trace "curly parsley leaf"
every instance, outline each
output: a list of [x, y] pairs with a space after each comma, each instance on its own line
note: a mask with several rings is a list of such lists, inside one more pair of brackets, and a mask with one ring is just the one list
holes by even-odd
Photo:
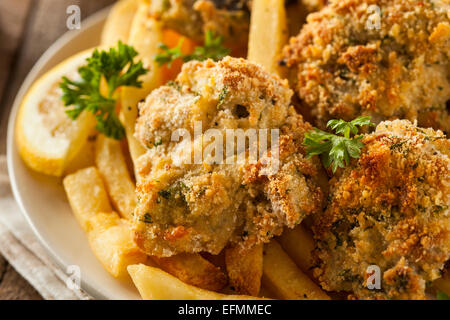
[[229, 54], [230, 50], [223, 46], [223, 36], [218, 36], [216, 37], [212, 31], [208, 30], [205, 34], [204, 45], [195, 47], [192, 54], [182, 54], [181, 47], [184, 40], [185, 39], [181, 38], [177, 46], [173, 48], [169, 48], [166, 44], [162, 43], [159, 46], [162, 52], [155, 56], [154, 61], [158, 63], [159, 67], [167, 63], [170, 68], [171, 63], [176, 59], [181, 58], [185, 62], [193, 60], [203, 61], [207, 59], [211, 59], [215, 61], [218, 61]]
[[[125, 135], [125, 131], [115, 111], [116, 105], [116, 98], [115, 94], [118, 88], [124, 86], [141, 87], [142, 83], [139, 79], [140, 76], [145, 74], [149, 71], [144, 68], [141, 61], [135, 63], [134, 59], [138, 54], [133, 47], [126, 45], [119, 41], [117, 48], [112, 48], [108, 51], [100, 51], [96, 49], [91, 56], [87, 60], [87, 64], [78, 68], [79, 80], [71, 80], [64, 76], [60, 85], [63, 92], [62, 99], [67, 108], [66, 113], [71, 119], [75, 120], [85, 110], [94, 114], [97, 121], [96, 127], [98, 131], [109, 137], [116, 139], [122, 139]], [[101, 84], [103, 80], [107, 85], [107, 91], [106, 95], [102, 94], [101, 89]]]
[[361, 154], [361, 150], [365, 145], [361, 142], [362, 136], [355, 136], [359, 131], [357, 127], [361, 127], [366, 125], [370, 126], [374, 126], [374, 124], [370, 122], [370, 117], [359, 117], [352, 121], [348, 122], [341, 120], [330, 120], [326, 125], [337, 133], [334, 134], [320, 130], [316, 128], [307, 132], [303, 143], [306, 147], [307, 157], [310, 158], [315, 155], [320, 156], [323, 165], [327, 168], [331, 167], [333, 173], [335, 173], [338, 167], [345, 168], [350, 162], [350, 158], [359, 158]]
[[359, 117], [349, 122], [347, 122], [343, 120], [332, 120], [328, 121], [327, 126], [336, 132], [336, 134], [340, 134], [343, 135], [348, 138], [350, 137], [350, 134], [354, 134], [354, 135], [358, 133], [358, 130], [357, 126], [361, 127], [366, 125], [371, 126], [375, 125], [370, 121], [370, 116], [365, 116], [367, 117]]

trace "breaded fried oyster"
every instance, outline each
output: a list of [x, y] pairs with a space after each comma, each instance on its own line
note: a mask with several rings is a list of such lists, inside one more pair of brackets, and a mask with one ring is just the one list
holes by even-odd
[[375, 122], [400, 118], [418, 121], [419, 126], [441, 129], [447, 133], [450, 128], [450, 120], [448, 106], [450, 95], [450, 6], [449, 0], [418, 1], [414, 0], [342, 0], [332, 2], [320, 12], [309, 15], [307, 22], [298, 36], [291, 39], [289, 45], [285, 47], [282, 61], [295, 72], [294, 80], [297, 93], [311, 111], [319, 127], [324, 128], [327, 121], [334, 118], [349, 120], [361, 115], [370, 115]]
[[[140, 107], [140, 114], [136, 128], [136, 136], [147, 149], [147, 153], [140, 158], [137, 165], [137, 187], [138, 203], [134, 223], [135, 239], [140, 248], [151, 255], [168, 256], [183, 252], [196, 252], [205, 251], [216, 255], [228, 244], [241, 244], [247, 247], [267, 241], [281, 232], [284, 226], [293, 227], [307, 215], [321, 210], [323, 196], [319, 187], [321, 167], [317, 158], [306, 159], [302, 143], [304, 133], [312, 127], [289, 105], [292, 93], [286, 81], [266, 72], [259, 66], [242, 59], [228, 57], [216, 63], [211, 60], [186, 63], [175, 81], [152, 92]], [[218, 150], [207, 152], [210, 142], [222, 139], [224, 146], [235, 140], [228, 140], [229, 129], [241, 129], [244, 134], [247, 129], [279, 129], [279, 166], [272, 166], [275, 143], [271, 145], [270, 130], [267, 138], [270, 149], [259, 158], [253, 158], [249, 152], [250, 141], [245, 148], [236, 147], [231, 156], [243, 154], [247, 160], [254, 159], [246, 162], [214, 160]], [[179, 128], [192, 137], [188, 140], [172, 141], [172, 135]], [[200, 162], [195, 162], [195, 150], [199, 149], [204, 154]], [[201, 123], [203, 134], [195, 136], [194, 128]], [[208, 135], [208, 129], [215, 129], [214, 138]], [[267, 140], [260, 136], [259, 141]]]
[[[440, 277], [445, 264], [450, 259], [450, 140], [445, 137], [441, 131], [420, 128], [406, 120], [380, 122], [374, 133], [365, 135], [362, 141], [365, 145], [360, 158], [352, 160], [351, 164], [330, 181], [331, 188], [327, 210], [321, 215], [313, 216], [315, 223], [313, 228], [317, 245], [316, 253], [319, 265], [314, 271], [324, 289], [332, 291], [344, 291], [353, 292], [355, 297], [361, 299], [424, 299], [426, 284]], [[369, 290], [366, 285], [370, 265], [379, 266], [381, 273], [381, 290]]]

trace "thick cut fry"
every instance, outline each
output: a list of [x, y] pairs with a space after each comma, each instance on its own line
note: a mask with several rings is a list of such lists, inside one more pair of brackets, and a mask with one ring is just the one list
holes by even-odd
[[127, 165], [124, 156], [123, 157], [121, 146], [119, 141], [108, 138], [103, 135], [99, 135], [97, 139], [95, 159], [97, 167], [102, 177], [109, 195], [114, 207], [117, 209], [122, 217], [127, 219], [131, 219], [136, 205], [136, 201], [135, 186], [128, 171]]
[[278, 61], [282, 48], [287, 42], [288, 33], [286, 19], [286, 14], [284, 6], [284, 0], [253, 0], [250, 28], [248, 52], [248, 59], [264, 66], [269, 72], [273, 72], [283, 76], [283, 70], [278, 66]]
[[95, 255], [109, 273], [113, 276], [119, 278], [125, 278], [128, 276], [127, 267], [133, 264], [146, 262], [147, 256], [134, 244], [132, 233], [127, 221], [122, 219], [115, 212], [109, 213], [99, 213], [92, 217], [88, 222], [89, 227], [88, 238], [90, 246]]
[[241, 295], [226, 295], [198, 288], [187, 284], [167, 273], [159, 269], [141, 264], [128, 266], [128, 271], [143, 300], [246, 300], [259, 299], [255, 297]]
[[241, 294], [246, 294], [256, 296], [259, 294], [261, 283], [261, 279], [263, 268], [263, 245], [256, 245], [250, 249], [244, 248], [242, 246], [238, 246], [227, 248], [225, 252], [225, 257], [226, 265], [229, 281], [236, 291]]
[[153, 260], [165, 271], [169, 273], [186, 283], [203, 289], [217, 291], [222, 289], [227, 283], [227, 279], [224, 273], [218, 268], [198, 254], [181, 254], [166, 258], [162, 258], [152, 257]]
[[264, 255], [263, 274], [262, 281], [265, 286], [280, 298], [292, 300], [326, 300], [330, 299], [310, 278], [301, 271], [283, 250], [280, 245], [275, 240], [264, 246]]
[[311, 276], [311, 268], [313, 264], [312, 256], [312, 252], [314, 248], [314, 242], [310, 233], [309, 233], [303, 226], [299, 225], [293, 229], [285, 229], [281, 236], [278, 239], [283, 249], [292, 259], [301, 270]]
[[110, 274], [119, 278], [127, 276], [127, 265], [139, 263], [146, 261], [147, 256], [139, 250], [133, 240], [133, 235], [127, 221], [121, 219], [116, 213], [112, 211], [101, 177], [96, 168], [91, 167], [79, 171], [71, 175], [67, 176], [64, 180], [64, 186], [74, 214], [83, 230], [87, 233], [90, 246], [96, 256]]
[[105, 23], [102, 33], [101, 44], [107, 46], [115, 46], [119, 40], [127, 44], [129, 37], [130, 31], [132, 23], [140, 2], [140, 0], [121, 0], [116, 3], [111, 10]]
[[135, 164], [137, 158], [145, 152], [145, 148], [136, 140], [134, 136], [136, 119], [138, 115], [138, 103], [143, 99], [155, 88], [161, 85], [161, 70], [158, 65], [154, 61], [154, 56], [159, 52], [158, 44], [162, 42], [163, 36], [162, 30], [160, 24], [148, 17], [149, 4], [145, 2], [141, 2], [134, 18], [130, 33], [129, 44], [135, 48], [139, 54], [136, 60], [142, 60], [145, 67], [149, 69], [149, 73], [139, 78], [142, 82], [142, 88], [138, 88], [128, 87], [122, 88], [121, 97], [121, 120], [124, 125], [132, 159]]
[[64, 187], [70, 204], [74, 214], [82, 229], [86, 232], [88, 231], [88, 220], [98, 213], [101, 212], [111, 212], [112, 210], [101, 176], [95, 167], [91, 167], [80, 170], [73, 174], [66, 176], [63, 181]]

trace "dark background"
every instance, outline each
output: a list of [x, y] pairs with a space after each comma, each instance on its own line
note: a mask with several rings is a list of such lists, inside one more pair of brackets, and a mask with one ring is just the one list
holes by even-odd
[[[67, 17], [66, 8], [70, 5], [78, 5], [81, 9], [82, 19], [103, 8], [115, 2], [114, 0], [0, 0], [0, 155], [6, 153], [6, 143], [5, 139], [7, 127], [7, 118], [16, 94], [22, 82], [34, 64], [51, 44], [67, 31], [66, 22]], [[0, 300], [31, 299], [42, 299], [40, 295], [22, 278], [0, 254]]]

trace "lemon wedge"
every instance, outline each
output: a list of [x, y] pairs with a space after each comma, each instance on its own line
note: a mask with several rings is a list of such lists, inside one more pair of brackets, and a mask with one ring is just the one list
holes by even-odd
[[62, 77], [66, 76], [71, 79], [77, 79], [78, 75], [77, 69], [86, 62], [86, 58], [90, 56], [93, 50], [90, 49], [70, 57], [39, 78], [31, 87], [25, 96], [20, 106], [16, 124], [16, 140], [19, 152], [25, 163], [32, 169], [38, 172], [54, 176], [61, 176], [70, 162], [83, 147], [95, 125], [95, 119], [92, 114], [84, 112], [75, 120], [71, 120], [65, 113], [65, 106], [61, 99], [62, 91], [59, 87]]

